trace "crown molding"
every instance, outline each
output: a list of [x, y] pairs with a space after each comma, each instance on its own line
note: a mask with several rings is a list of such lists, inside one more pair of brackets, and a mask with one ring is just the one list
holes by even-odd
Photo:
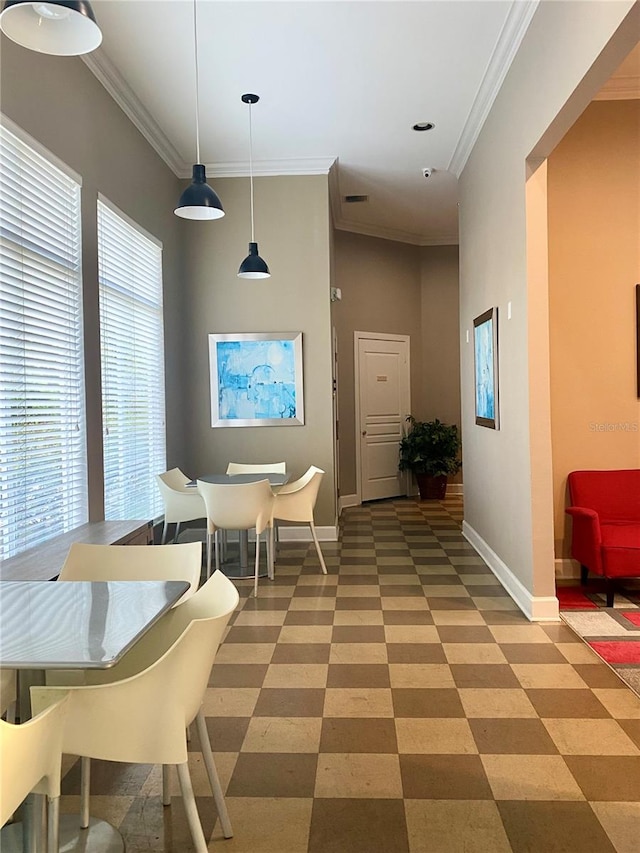
[[534, 14], [541, 0], [516, 0], [512, 4], [480, 85], [467, 119], [447, 168], [459, 178], [487, 117]]
[[615, 100], [640, 99], [640, 77], [635, 76], [614, 76], [608, 80], [600, 90], [594, 97], [593, 100]]
[[174, 146], [102, 49], [99, 48], [91, 53], [85, 54], [80, 57], [118, 105], [177, 177], [181, 177], [186, 167], [183, 161]]
[[[326, 157], [279, 159], [257, 161], [253, 161], [253, 177], [263, 176], [314, 175], [328, 175], [337, 157], [328, 156]], [[215, 178], [238, 177], [249, 177], [248, 161], [205, 164], [208, 175]], [[179, 177], [187, 178], [191, 177], [191, 169], [184, 167]]]
[[459, 241], [458, 237], [453, 235], [425, 238], [418, 234], [392, 229], [334, 219], [334, 227], [339, 230], [366, 236], [400, 242], [420, 247], [444, 245], [457, 245]]

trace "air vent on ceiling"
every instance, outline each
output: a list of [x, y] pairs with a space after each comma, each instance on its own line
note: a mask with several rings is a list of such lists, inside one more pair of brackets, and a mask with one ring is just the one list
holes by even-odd
[[345, 203], [351, 204], [356, 203], [363, 203], [368, 201], [369, 199], [368, 195], [345, 195], [344, 198]]

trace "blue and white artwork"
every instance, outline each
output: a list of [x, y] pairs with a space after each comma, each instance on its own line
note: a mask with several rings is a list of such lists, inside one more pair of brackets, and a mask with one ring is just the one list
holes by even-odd
[[301, 333], [276, 335], [263, 334], [247, 335], [210, 335], [210, 361], [212, 385], [212, 426], [293, 425], [303, 423], [302, 400]]
[[474, 321], [475, 396], [476, 423], [480, 425], [494, 428], [498, 427], [497, 404], [497, 360], [496, 355], [497, 337], [496, 333], [497, 309], [490, 309]]

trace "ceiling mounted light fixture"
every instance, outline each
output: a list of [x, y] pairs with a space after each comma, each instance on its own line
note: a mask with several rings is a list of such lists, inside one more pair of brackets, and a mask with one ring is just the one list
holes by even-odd
[[412, 128], [414, 131], [421, 132], [428, 131], [434, 129], [435, 124], [431, 122], [420, 122], [413, 125]]
[[251, 221], [251, 241], [249, 244], [249, 255], [245, 258], [240, 266], [238, 273], [238, 277], [248, 279], [261, 279], [270, 277], [269, 269], [266, 263], [258, 254], [258, 245], [255, 241], [254, 230], [254, 201], [253, 178], [252, 151], [252, 133], [251, 110], [252, 105], [258, 102], [260, 96], [253, 94], [245, 94], [240, 97], [243, 102], [249, 105], [249, 155], [250, 177], [250, 199]]
[[0, 28], [8, 38], [24, 47], [41, 53], [62, 56], [69, 56], [85, 54], [94, 50], [101, 44], [102, 34], [90, 4], [84, 0], [69, 2], [65, 0], [49, 0], [49, 2], [28, 2], [28, 0], [4, 0], [0, 14]]
[[192, 182], [183, 192], [174, 211], [176, 215], [182, 218], [193, 220], [209, 220], [221, 218], [225, 215], [220, 199], [213, 189], [207, 184], [205, 166], [200, 163], [199, 112], [198, 40], [197, 35], [197, 11], [196, 0], [194, 0], [193, 7], [195, 68], [196, 131], [196, 164], [193, 165]]

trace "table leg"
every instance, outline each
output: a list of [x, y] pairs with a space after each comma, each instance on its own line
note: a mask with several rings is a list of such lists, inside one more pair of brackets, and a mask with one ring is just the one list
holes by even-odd
[[246, 575], [248, 568], [248, 530], [239, 530], [239, 543], [240, 565], [241, 572]]

